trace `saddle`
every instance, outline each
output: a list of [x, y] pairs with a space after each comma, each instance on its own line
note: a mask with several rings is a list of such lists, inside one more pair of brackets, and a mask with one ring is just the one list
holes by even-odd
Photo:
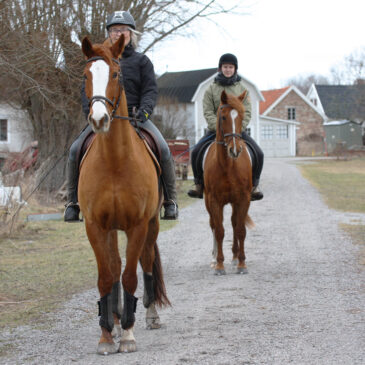
[[[157, 137], [151, 132], [147, 130], [142, 127], [135, 128], [138, 135], [143, 141], [155, 165], [157, 173], [160, 177], [161, 174], [161, 150], [158, 141]], [[86, 155], [95, 138], [95, 134], [92, 130], [86, 136], [84, 140], [80, 145], [77, 152], [76, 157], [76, 161], [78, 161], [79, 169], [81, 168], [82, 162]]]
[[[198, 173], [198, 179], [199, 179], [203, 182], [204, 171], [203, 170], [203, 162], [205, 154], [209, 146], [214, 142], [216, 142], [214, 140], [210, 140], [203, 144], [200, 149], [197, 153], [196, 157], [195, 166]], [[249, 141], [244, 140], [245, 143], [251, 159], [252, 167], [253, 171], [255, 171], [258, 167], [258, 160], [257, 153], [253, 146], [249, 142]]]

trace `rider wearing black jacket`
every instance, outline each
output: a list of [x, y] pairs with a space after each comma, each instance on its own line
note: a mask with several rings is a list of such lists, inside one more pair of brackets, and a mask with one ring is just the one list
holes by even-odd
[[[133, 18], [129, 12], [123, 11], [117, 11], [107, 18], [107, 28], [111, 44], [124, 32], [129, 32], [126, 37], [132, 41], [127, 42], [120, 61], [123, 79], [119, 81], [124, 85], [127, 101], [129, 116], [133, 116], [134, 110], [137, 111], [138, 124], [149, 131], [157, 137], [161, 152], [161, 168], [166, 190], [164, 206], [165, 213], [162, 219], [177, 219], [178, 215], [178, 210], [176, 202], [175, 168], [171, 153], [166, 142], [158, 129], [149, 118], [152, 113], [156, 103], [157, 97], [157, 86], [153, 64], [147, 56], [141, 53], [135, 51], [134, 40], [135, 23]], [[91, 127], [87, 125], [79, 136], [72, 145], [70, 149], [69, 158], [67, 166], [67, 194], [68, 201], [63, 219], [68, 222], [79, 221], [79, 209], [77, 195], [78, 176], [79, 176], [77, 156], [77, 151], [91, 131]], [[90, 104], [85, 92], [85, 82], [82, 83], [81, 94], [83, 112], [87, 118], [89, 114]]]

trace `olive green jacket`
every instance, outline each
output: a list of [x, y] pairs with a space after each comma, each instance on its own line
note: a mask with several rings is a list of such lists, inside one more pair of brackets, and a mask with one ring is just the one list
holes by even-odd
[[210, 84], [204, 95], [203, 102], [203, 113], [208, 125], [208, 129], [211, 131], [216, 131], [217, 112], [221, 101], [221, 94], [224, 89], [227, 94], [232, 94], [238, 97], [243, 91], [247, 90], [247, 93], [243, 103], [245, 110], [245, 116], [242, 122], [242, 130], [244, 131], [249, 123], [251, 118], [251, 102], [248, 90], [244, 86], [242, 79], [232, 85], [227, 86], [223, 86], [215, 81]]

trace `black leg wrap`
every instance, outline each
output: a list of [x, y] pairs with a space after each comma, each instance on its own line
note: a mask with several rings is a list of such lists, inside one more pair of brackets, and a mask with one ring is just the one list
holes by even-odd
[[133, 325], [135, 321], [135, 317], [134, 313], [136, 312], [137, 300], [139, 299], [130, 294], [125, 290], [124, 291], [124, 301], [123, 312], [121, 320], [121, 324], [123, 329], [128, 329], [133, 326]]
[[104, 328], [111, 332], [114, 326], [114, 319], [113, 321], [111, 294], [107, 294], [98, 301], [99, 309], [99, 317], [100, 315], [99, 325]]
[[121, 319], [122, 313], [121, 293], [121, 283], [118, 281], [113, 284], [112, 291], [112, 312], [117, 315], [118, 318]]
[[145, 308], [148, 308], [152, 302], [153, 303], [155, 301], [154, 290], [154, 283], [153, 276], [144, 272], [143, 274], [144, 284], [144, 289], [143, 304]]

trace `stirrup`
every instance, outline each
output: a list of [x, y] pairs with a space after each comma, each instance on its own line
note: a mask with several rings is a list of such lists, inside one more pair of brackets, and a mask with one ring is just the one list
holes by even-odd
[[164, 215], [162, 216], [160, 210], [160, 219], [165, 220], [176, 220], [178, 217], [178, 207], [177, 203], [174, 200], [170, 199], [172, 200], [165, 201], [163, 205], [164, 205]]

